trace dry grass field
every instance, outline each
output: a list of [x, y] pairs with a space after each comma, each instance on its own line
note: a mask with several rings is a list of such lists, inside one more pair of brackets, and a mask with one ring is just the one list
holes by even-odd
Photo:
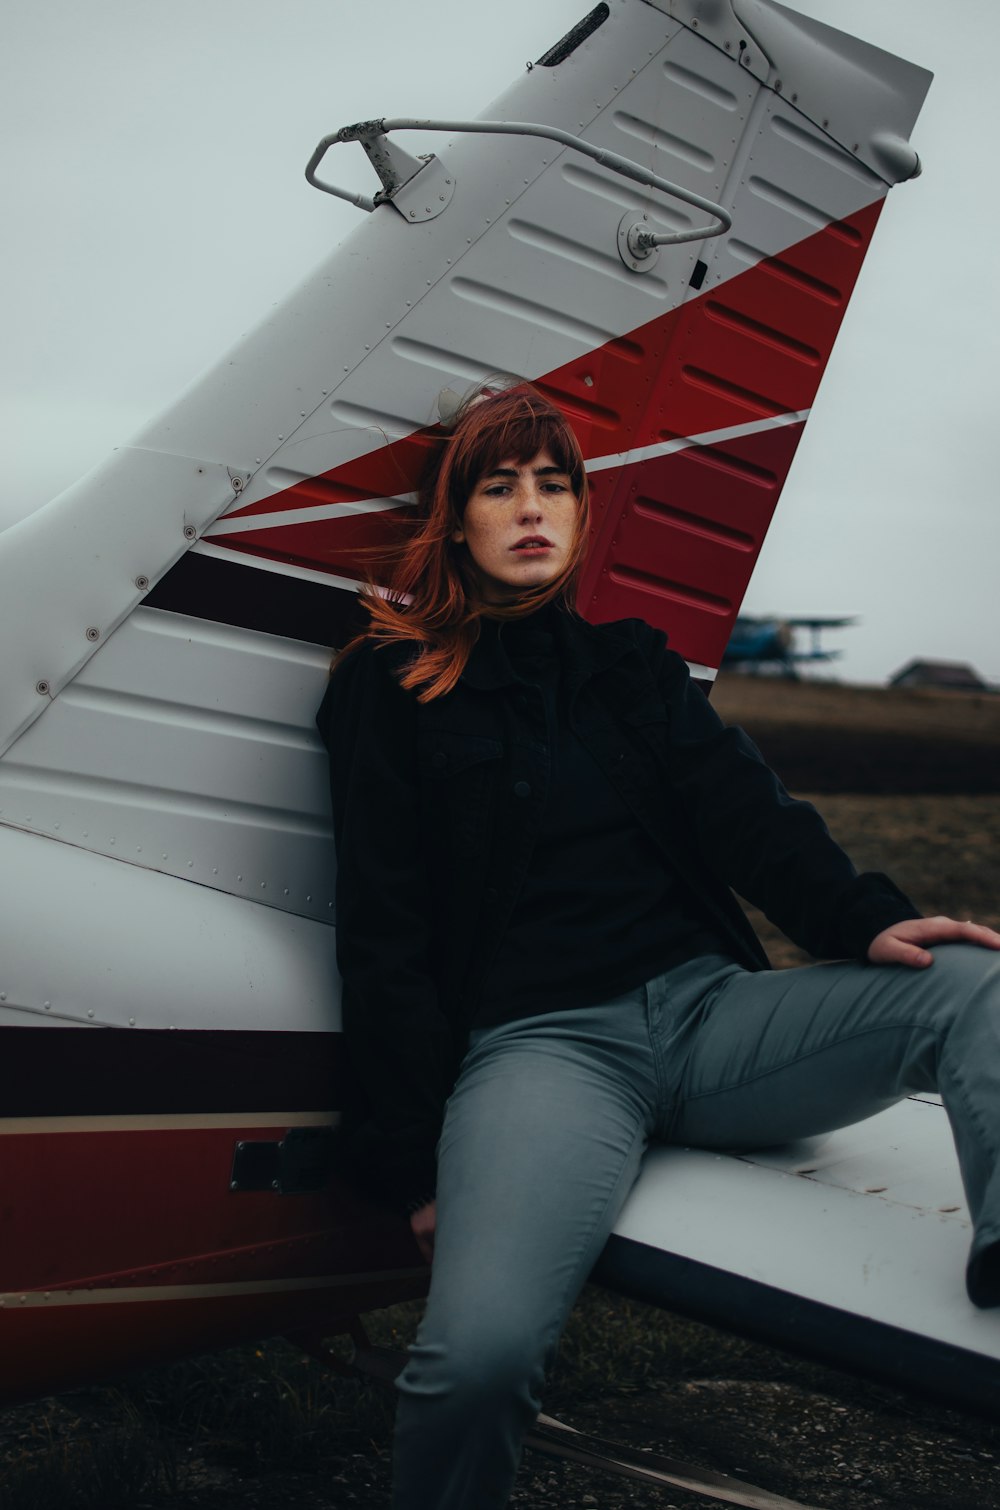
[[[824, 1510], [1000, 1510], [1000, 1426], [978, 1420], [590, 1289], [571, 1320], [545, 1408], [581, 1426], [714, 1468]], [[372, 1388], [327, 1374], [288, 1345], [274, 1342], [155, 1371], [113, 1389], [84, 1391], [0, 1415], [0, 1510], [345, 1510], [387, 1510], [390, 1408]], [[924, 909], [1000, 924], [1000, 698], [894, 692], [733, 677], [718, 687], [714, 701], [728, 720], [744, 723], [796, 794], [814, 794], [833, 832], [863, 868], [887, 869]], [[688, 1492], [656, 1490], [530, 1457], [524, 1464], [514, 1504], [521, 1510], [695, 1510], [710, 1503]], [[415, 1307], [401, 1307], [373, 1320], [374, 1339], [400, 1346], [415, 1325]], [[776, 965], [798, 963], [799, 953], [758, 919]]]

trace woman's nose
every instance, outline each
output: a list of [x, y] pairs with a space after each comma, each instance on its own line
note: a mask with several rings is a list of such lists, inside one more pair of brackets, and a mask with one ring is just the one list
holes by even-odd
[[519, 513], [522, 518], [527, 517], [536, 518], [541, 517], [542, 511], [541, 504], [542, 500], [540, 495], [532, 488], [524, 488], [519, 501]]

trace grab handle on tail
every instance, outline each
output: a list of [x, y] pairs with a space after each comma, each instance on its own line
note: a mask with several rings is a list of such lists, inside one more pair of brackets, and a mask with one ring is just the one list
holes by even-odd
[[[660, 246], [700, 240], [724, 234], [732, 225], [731, 214], [722, 206], [656, 174], [644, 166], [554, 126], [528, 122], [469, 120], [436, 120], [412, 118], [383, 118], [344, 126], [319, 142], [306, 167], [306, 180], [315, 187], [370, 210], [388, 200], [398, 204], [397, 193], [419, 173], [426, 172], [438, 161], [434, 157], [414, 159], [386, 139], [391, 131], [405, 130], [533, 136], [547, 139], [579, 152], [600, 165], [641, 185], [679, 200], [715, 218], [713, 223], [662, 233], [651, 232], [641, 218], [629, 229], [624, 241], [632, 259], [642, 260]], [[332, 185], [315, 176], [322, 158], [332, 145], [359, 140], [370, 158], [383, 183], [383, 189], [373, 200]], [[433, 215], [446, 208], [446, 200], [439, 196]], [[411, 214], [408, 218], [431, 218], [430, 209], [424, 214]]]

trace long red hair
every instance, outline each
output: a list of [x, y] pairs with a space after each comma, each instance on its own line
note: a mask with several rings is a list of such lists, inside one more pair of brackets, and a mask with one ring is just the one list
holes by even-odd
[[[589, 491], [580, 445], [565, 416], [530, 384], [520, 384], [504, 391], [480, 391], [465, 402], [420, 485], [418, 523], [399, 558], [388, 593], [369, 587], [364, 595], [371, 623], [347, 648], [348, 652], [369, 638], [383, 644], [401, 641], [413, 644], [416, 654], [399, 679], [425, 703], [455, 688], [478, 637], [481, 617], [519, 618], [556, 599], [572, 607], [587, 540], [589, 521]], [[567, 474], [579, 507], [574, 539], [566, 565], [553, 581], [496, 604], [485, 605], [479, 591], [474, 564], [466, 546], [453, 540], [474, 487], [484, 475], [506, 461], [528, 462], [545, 449], [559, 468]]]

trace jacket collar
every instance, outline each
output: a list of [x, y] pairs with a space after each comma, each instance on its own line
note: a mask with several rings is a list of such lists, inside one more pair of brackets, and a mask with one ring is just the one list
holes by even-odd
[[[544, 611], [546, 628], [551, 628], [570, 693], [592, 676], [618, 661], [632, 646], [632, 642], [618, 625], [593, 626], [574, 611], [562, 606], [554, 605]], [[501, 620], [482, 619], [480, 634], [461, 678], [463, 683], [477, 690], [492, 690], [514, 683], [519, 680], [504, 649]]]

